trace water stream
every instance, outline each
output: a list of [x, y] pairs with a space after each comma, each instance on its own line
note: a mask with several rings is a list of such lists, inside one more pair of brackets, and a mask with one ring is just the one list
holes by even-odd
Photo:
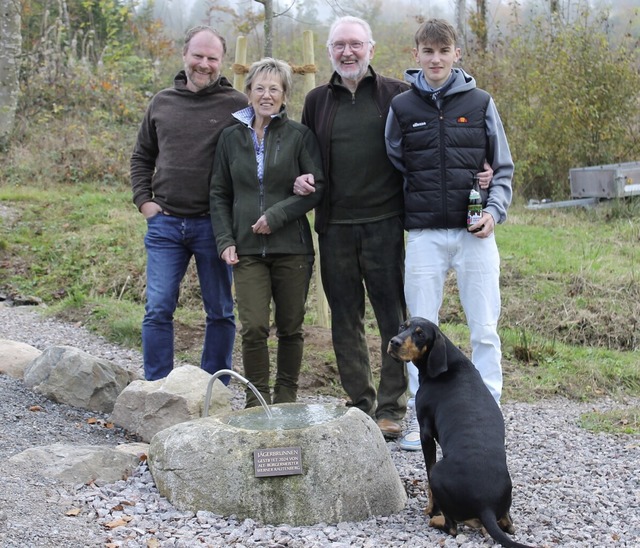
[[205, 400], [203, 413], [202, 416], [207, 417], [209, 413], [209, 408], [211, 401], [212, 390], [214, 382], [217, 378], [223, 375], [228, 375], [240, 381], [252, 390], [260, 402], [269, 420], [271, 420], [273, 416], [268, 404], [266, 402], [263, 397], [253, 384], [240, 374], [232, 370], [226, 369], [222, 369], [213, 374], [208, 384]]

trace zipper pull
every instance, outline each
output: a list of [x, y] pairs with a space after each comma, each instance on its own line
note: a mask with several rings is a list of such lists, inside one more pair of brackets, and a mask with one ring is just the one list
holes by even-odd
[[274, 157], [274, 164], [277, 163], [277, 158], [280, 147], [280, 138], [279, 136], [276, 142], [276, 149]]

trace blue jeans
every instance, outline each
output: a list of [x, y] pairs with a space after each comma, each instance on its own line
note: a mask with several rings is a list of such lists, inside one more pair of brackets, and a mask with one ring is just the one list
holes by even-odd
[[[186, 218], [165, 215], [161, 213], [147, 219], [147, 232], [144, 240], [147, 253], [147, 282], [145, 316], [142, 325], [142, 341], [145, 380], [157, 380], [165, 377], [173, 370], [174, 352], [174, 338], [173, 317], [178, 301], [180, 285], [193, 255], [195, 259], [206, 318], [205, 335], [200, 368], [212, 374], [221, 369], [232, 369], [232, 353], [236, 332], [231, 288], [232, 280], [232, 269], [219, 257], [209, 216]], [[227, 384], [229, 380], [228, 375], [220, 379]]]

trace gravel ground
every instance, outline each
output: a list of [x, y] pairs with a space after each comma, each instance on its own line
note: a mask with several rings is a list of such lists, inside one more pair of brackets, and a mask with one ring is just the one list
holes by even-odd
[[[87, 485], [65, 486], [43, 477], [35, 469], [12, 467], [5, 459], [30, 447], [55, 443], [114, 445], [130, 441], [123, 431], [86, 423], [97, 414], [53, 403], [26, 389], [21, 382], [0, 374], [0, 546], [8, 548], [109, 546], [114, 547], [286, 547], [290, 548], [353, 547], [460, 547], [467, 548], [495, 546], [477, 531], [462, 527], [456, 539], [429, 528], [422, 509], [426, 506], [424, 462], [420, 452], [401, 452], [393, 441], [386, 444], [410, 497], [403, 512], [389, 517], [376, 517], [361, 522], [301, 527], [263, 525], [252, 520], [218, 516], [205, 512], [180, 512], [158, 493], [145, 463], [128, 480], [105, 486]], [[577, 424], [581, 412], [624, 405], [638, 405], [639, 401], [615, 402], [604, 400], [586, 405], [559, 399], [532, 404], [504, 402], [503, 407], [507, 431], [507, 451], [514, 488], [513, 516], [517, 541], [541, 547], [577, 547], [592, 548], [640, 546], [640, 438], [632, 436], [593, 434], [580, 429]], [[70, 345], [137, 371], [141, 366], [140, 353], [116, 347], [76, 326], [41, 318], [31, 307], [0, 307], [0, 337], [24, 342], [42, 350], [52, 345]], [[301, 401], [326, 402], [327, 398], [305, 397]], [[238, 403], [242, 399], [240, 388], [232, 384]]]

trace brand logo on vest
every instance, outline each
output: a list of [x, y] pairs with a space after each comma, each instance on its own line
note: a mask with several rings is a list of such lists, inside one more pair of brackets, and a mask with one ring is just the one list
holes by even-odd
[[462, 116], [457, 119], [458, 124], [459, 123], [463, 123], [464, 124], [469, 122], [468, 118]]
[[414, 122], [412, 126], [413, 128], [425, 126], [428, 124], [425, 122]]

